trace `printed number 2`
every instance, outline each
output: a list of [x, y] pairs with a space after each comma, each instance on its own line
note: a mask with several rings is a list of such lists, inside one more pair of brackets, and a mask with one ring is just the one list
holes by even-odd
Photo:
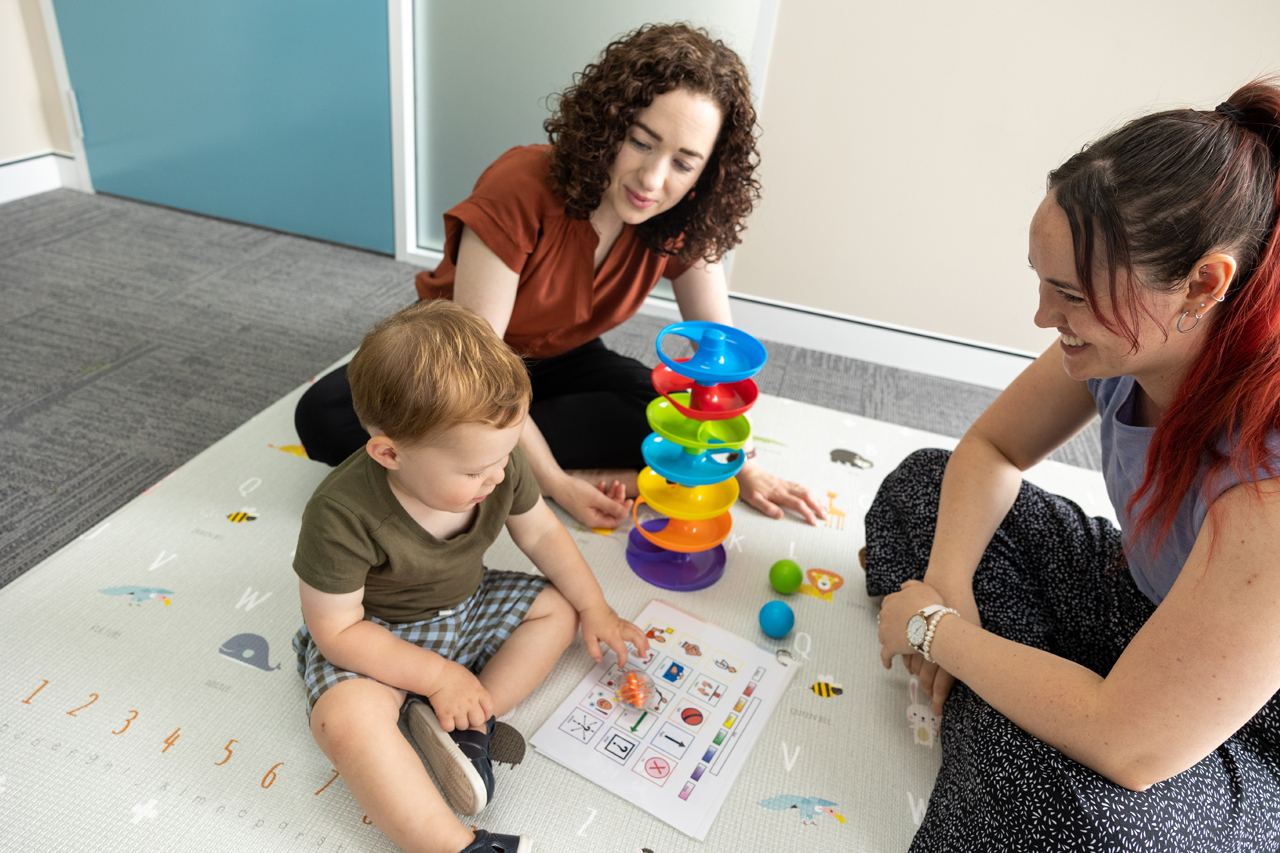
[[98, 701], [99, 695], [95, 693], [91, 693], [91, 700], [83, 705], [65, 713], [69, 716], [75, 717], [77, 712], [86, 708]]
[[215, 766], [221, 766], [227, 763], [232, 756], [233, 753], [231, 749], [231, 745], [237, 742], [235, 739], [230, 739], [223, 749], [226, 751], [226, 757], [221, 761], [215, 763]]
[[175, 744], [179, 736], [180, 726], [163, 742], [167, 745], [162, 749], [162, 753], [167, 752], [168, 749]]

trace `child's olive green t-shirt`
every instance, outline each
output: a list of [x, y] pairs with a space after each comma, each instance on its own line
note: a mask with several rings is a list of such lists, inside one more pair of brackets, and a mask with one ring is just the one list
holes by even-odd
[[394, 624], [422, 621], [463, 602], [478, 589], [484, 569], [481, 558], [499, 534], [509, 515], [520, 515], [534, 507], [540, 494], [533, 474], [520, 448], [512, 450], [503, 481], [478, 506], [477, 516], [469, 529], [447, 540], [439, 540], [416, 523], [391, 492], [386, 471], [361, 448], [333, 470], [318, 487], [305, 508], [293, 568], [301, 579], [319, 591], [335, 594], [352, 593], [364, 587], [363, 604], [366, 614]]

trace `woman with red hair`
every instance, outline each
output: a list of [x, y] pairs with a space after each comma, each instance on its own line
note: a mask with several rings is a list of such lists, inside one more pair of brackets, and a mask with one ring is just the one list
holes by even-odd
[[[735, 246], [758, 197], [756, 123], [747, 69], [736, 53], [702, 30], [679, 24], [644, 26], [609, 45], [556, 100], [554, 114], [543, 124], [551, 144], [519, 147], [506, 152], [479, 177], [471, 196], [445, 213], [445, 258], [435, 270], [417, 275], [420, 299], [451, 298], [479, 313], [528, 362], [534, 398], [520, 443], [542, 490], [587, 527], [616, 527], [628, 512], [643, 459], [639, 448], [650, 430], [644, 410], [656, 395], [645, 365], [607, 349], [598, 336], [632, 316], [661, 277], [669, 278], [683, 318], [731, 324], [723, 255]], [[310, 457], [336, 465], [369, 440], [353, 411], [344, 367], [317, 381], [299, 403], [294, 422]], [[789, 508], [813, 524], [826, 513], [810, 490], [766, 472], [749, 457], [738, 475], [742, 498], [767, 515], [780, 519]]]
[[[1048, 176], [1048, 193], [1031, 221], [1029, 262], [1040, 282], [1036, 325], [1059, 330], [1061, 339], [1005, 390], [952, 452], [918, 451], [887, 477], [866, 518], [868, 592], [883, 598], [879, 631], [884, 666], [901, 654], [941, 715], [942, 767], [912, 850], [1275, 850], [1280, 843], [1280, 415], [1280, 90], [1274, 81], [1254, 81], [1212, 111], [1172, 110], [1137, 119], [1085, 148]], [[1121, 526], [1086, 516], [1074, 503], [1023, 482], [1020, 475], [1100, 416], [1104, 478]]]

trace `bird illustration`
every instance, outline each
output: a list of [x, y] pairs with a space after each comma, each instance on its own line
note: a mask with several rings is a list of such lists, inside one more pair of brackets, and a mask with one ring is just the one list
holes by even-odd
[[166, 589], [152, 588], [137, 586], [123, 586], [98, 590], [103, 594], [115, 596], [126, 596], [130, 605], [143, 604], [153, 601], [160, 601], [164, 606], [168, 606], [172, 603], [170, 598], [174, 593]]
[[781, 811], [792, 809], [798, 810], [803, 824], [816, 825], [816, 818], [823, 814], [836, 818], [841, 824], [845, 823], [845, 818], [836, 812], [834, 808], [838, 803], [819, 798], [803, 797], [796, 795], [782, 795], [761, 801], [757, 804], [770, 810]]

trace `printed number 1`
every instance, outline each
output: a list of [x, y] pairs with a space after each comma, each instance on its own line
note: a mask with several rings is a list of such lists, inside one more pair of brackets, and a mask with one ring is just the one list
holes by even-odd
[[50, 682], [47, 680], [43, 680], [41, 685], [31, 695], [25, 699], [20, 701], [23, 704], [31, 705], [31, 699], [43, 689]]
[[175, 744], [179, 736], [180, 726], [163, 742], [167, 745], [162, 749], [162, 753], [167, 752], [168, 749]]
[[224, 748], [227, 754], [223, 760], [215, 763], [215, 766], [221, 766], [228, 762], [232, 755], [231, 745], [237, 742], [235, 739], [230, 739]]

